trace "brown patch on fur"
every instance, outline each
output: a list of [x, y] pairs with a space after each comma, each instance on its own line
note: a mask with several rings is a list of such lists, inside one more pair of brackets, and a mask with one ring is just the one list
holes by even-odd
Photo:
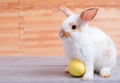
[[71, 36], [70, 32], [65, 32], [65, 37], [67, 38], [71, 37]]
[[110, 74], [105, 74], [107, 75], [100, 75], [100, 77], [106, 78], [110, 77]]
[[60, 34], [62, 34], [62, 39], [64, 37], [68, 38], [72, 36], [71, 35], [70, 32], [66, 32], [62, 29], [61, 28]]
[[69, 24], [69, 28], [70, 27], [75, 24], [72, 22], [70, 22]]
[[80, 27], [80, 23], [78, 26], [78, 30], [81, 31]]
[[111, 50], [107, 50], [103, 53], [103, 57], [106, 59], [110, 57], [111, 55]]
[[65, 68], [64, 72], [67, 73], [69, 73], [68, 68], [69, 67]]
[[80, 28], [80, 23], [78, 26], [79, 30]]

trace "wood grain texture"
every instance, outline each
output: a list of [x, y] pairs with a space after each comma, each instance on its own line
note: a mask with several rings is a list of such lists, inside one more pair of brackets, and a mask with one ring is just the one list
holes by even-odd
[[120, 61], [118, 56], [118, 59], [117, 66], [113, 69], [112, 74], [110, 78], [103, 78], [99, 77], [96, 73], [94, 76], [94, 80], [88, 81], [84, 81], [80, 80], [80, 77], [77, 78], [73, 77], [67, 73], [64, 73], [64, 69], [65, 69], [69, 61], [68, 60], [65, 56], [0, 56], [0, 73], [1, 71], [0, 79], [0, 83], [94, 83], [119, 83], [120, 79]]
[[120, 26], [119, 28], [120, 20], [120, 0], [107, 0], [103, 1], [99, 0], [75, 0], [77, 1], [69, 0], [45, 0], [47, 1], [41, 0], [0, 0], [0, 48], [0, 55], [10, 55], [14, 54], [19, 55], [65, 55], [62, 45], [62, 43], [60, 39], [58, 34], [62, 21], [66, 18], [65, 16], [59, 9], [60, 6], [64, 5], [68, 7], [77, 14], [81, 14], [82, 9], [89, 7], [94, 6], [100, 7], [99, 11], [97, 15], [94, 20], [90, 22], [90, 25], [99, 27], [111, 37], [115, 43], [118, 50], [119, 55], [120, 53], [120, 44], [119, 46], [120, 40]]

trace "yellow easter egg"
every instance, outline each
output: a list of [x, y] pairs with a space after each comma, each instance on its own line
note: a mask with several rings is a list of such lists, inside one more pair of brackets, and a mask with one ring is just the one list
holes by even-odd
[[75, 59], [71, 60], [71, 61], [68, 66], [68, 70], [71, 75], [74, 76], [83, 76], [85, 72], [85, 67], [84, 63], [83, 63], [80, 61], [76, 59]]

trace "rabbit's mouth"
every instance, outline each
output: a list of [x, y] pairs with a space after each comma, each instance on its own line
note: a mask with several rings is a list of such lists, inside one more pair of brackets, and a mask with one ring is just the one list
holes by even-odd
[[65, 32], [62, 28], [59, 33], [59, 36], [62, 38], [66, 37], [64, 38], [70, 38], [71, 36], [70, 32]]

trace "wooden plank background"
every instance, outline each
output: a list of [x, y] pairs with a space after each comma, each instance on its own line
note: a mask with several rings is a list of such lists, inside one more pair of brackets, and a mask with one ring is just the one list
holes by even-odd
[[66, 18], [64, 14], [58, 8], [62, 5], [69, 7], [70, 9], [76, 13], [80, 13], [83, 8], [94, 6], [100, 7], [100, 9], [95, 19], [91, 22], [90, 21], [90, 25], [98, 26], [99, 27], [105, 32], [112, 37], [118, 49], [118, 53], [120, 54], [120, 0], [80, 0], [75, 0], [77, 1], [69, 0], [21, 0], [0, 0], [0, 55], [65, 55], [62, 46], [61, 40], [59, 39], [58, 32], [62, 21]]

